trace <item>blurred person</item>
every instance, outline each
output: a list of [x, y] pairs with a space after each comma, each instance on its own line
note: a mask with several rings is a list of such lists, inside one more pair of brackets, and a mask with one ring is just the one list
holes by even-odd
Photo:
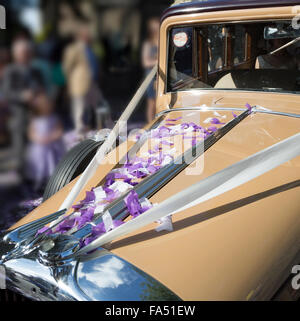
[[37, 190], [41, 188], [47, 181], [53, 173], [55, 168], [65, 151], [62, 136], [63, 138], [63, 129], [60, 121], [53, 111], [54, 110], [52, 102], [49, 98], [46, 93], [42, 91], [36, 95], [32, 103], [32, 115], [29, 120], [28, 133], [29, 146], [27, 147], [25, 174], [26, 178], [34, 183], [34, 188]]
[[[158, 17], [154, 17], [149, 19], [147, 24], [148, 36], [143, 44], [142, 51], [142, 64], [145, 70], [147, 75], [157, 63], [158, 59], [158, 47], [159, 35], [160, 21]], [[150, 122], [154, 119], [155, 113], [155, 97], [156, 93], [155, 88], [155, 81], [153, 80], [149, 86], [147, 90], [147, 111], [146, 113], [147, 121]]]
[[4, 100], [6, 101], [9, 114], [9, 138], [10, 136], [9, 156], [6, 161], [11, 164], [10, 168], [21, 178], [23, 174], [24, 156], [24, 150], [26, 138], [26, 131], [29, 107], [34, 97], [36, 91], [43, 87], [43, 79], [39, 71], [32, 66], [32, 44], [25, 38], [18, 38], [13, 41], [11, 50], [12, 54], [12, 63], [8, 64], [4, 69], [2, 80], [1, 89]]
[[84, 120], [84, 115], [88, 107], [92, 107], [96, 108], [97, 103], [103, 98], [97, 85], [99, 73], [99, 63], [92, 49], [91, 44], [92, 39], [90, 31], [87, 25], [80, 24], [76, 40], [67, 47], [64, 53], [63, 63], [63, 67], [67, 80], [68, 87], [71, 100], [72, 116], [76, 132], [79, 134], [83, 134], [87, 129]]
[[26, 39], [21, 38], [14, 41], [12, 45], [12, 54], [13, 62], [6, 67], [4, 71], [2, 83], [2, 87], [3, 93], [8, 102], [22, 106], [29, 104], [32, 100], [34, 96], [34, 92], [38, 90], [44, 86], [43, 79], [41, 74], [38, 69], [32, 66], [32, 56], [33, 52], [31, 43]]

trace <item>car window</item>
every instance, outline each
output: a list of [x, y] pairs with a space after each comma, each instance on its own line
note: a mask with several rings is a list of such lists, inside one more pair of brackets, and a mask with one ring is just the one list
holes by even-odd
[[175, 28], [170, 32], [169, 39], [169, 64], [168, 68], [170, 77], [170, 88], [173, 88], [179, 85], [188, 79], [193, 77], [193, 48], [194, 44], [193, 37], [193, 28]]
[[224, 37], [223, 30], [222, 26], [217, 25], [213, 25], [207, 30], [208, 44], [208, 55], [209, 59], [208, 64], [208, 70], [209, 72], [214, 71], [220, 69], [224, 67], [224, 46], [223, 48], [224, 43], [223, 39]]
[[198, 88], [205, 89], [223, 89], [269, 91], [300, 93], [300, 41], [288, 46], [292, 39], [300, 38], [300, 29], [299, 34], [291, 28], [291, 20], [280, 21], [274, 21], [238, 23], [210, 24], [194, 25], [190, 27], [177, 27], [170, 30], [169, 41], [167, 83], [167, 91], [185, 90]]
[[246, 34], [246, 30], [244, 26], [240, 25], [235, 25], [233, 28], [233, 37], [234, 41], [233, 52], [233, 62], [234, 64], [238, 64], [244, 62], [246, 58], [245, 52], [246, 52], [245, 46]]

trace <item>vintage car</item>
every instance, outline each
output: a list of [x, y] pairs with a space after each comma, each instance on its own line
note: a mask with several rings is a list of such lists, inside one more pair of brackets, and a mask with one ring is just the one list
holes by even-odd
[[[0, 246], [0, 273], [2, 277], [2, 287], [34, 300], [245, 300], [298, 299], [299, 292], [292, 281], [300, 261], [300, 70], [300, 26], [296, 0], [255, 0], [224, 1], [209, 0], [183, 2], [172, 6], [162, 15], [160, 31], [159, 62], [146, 79], [124, 112], [116, 126], [103, 141], [88, 141], [67, 155], [51, 179], [42, 204], [13, 226], [2, 236]], [[156, 119], [142, 131], [131, 135], [112, 149], [119, 131], [156, 73], [157, 77]]]

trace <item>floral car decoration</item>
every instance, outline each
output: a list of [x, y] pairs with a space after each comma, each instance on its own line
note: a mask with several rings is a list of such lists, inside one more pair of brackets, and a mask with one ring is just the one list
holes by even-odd
[[[147, 138], [154, 140], [154, 147], [139, 156], [135, 155], [130, 160], [127, 153], [127, 159], [123, 166], [114, 169], [105, 177], [104, 184], [86, 192], [86, 197], [78, 203], [72, 206], [74, 211], [53, 228], [46, 226], [39, 230], [36, 234], [70, 234], [75, 232], [87, 224], [92, 224], [91, 233], [86, 237], [80, 240], [80, 246], [84, 247], [100, 236], [124, 223], [122, 220], [113, 220], [109, 213], [105, 209], [108, 205], [128, 192], [124, 200], [132, 220], [149, 209], [154, 205], [146, 198], [139, 198], [137, 193], [131, 189], [145, 178], [153, 174], [166, 165], [173, 161], [177, 150], [174, 146], [174, 138], [178, 137], [185, 142], [185, 147], [190, 148], [214, 133], [225, 124], [224, 120], [227, 116], [218, 114], [218, 112], [214, 112], [215, 117], [211, 117], [204, 120], [205, 127], [198, 125], [193, 122], [185, 123], [178, 123], [183, 117], [169, 118], [162, 122], [160, 126], [147, 132]], [[162, 218], [159, 222], [161, 226], [156, 231], [164, 229], [171, 230], [172, 226], [171, 217]], [[96, 225], [93, 222], [95, 216], [103, 213], [102, 222]], [[251, 106], [246, 103], [246, 107], [251, 111]], [[140, 135], [136, 135], [135, 140], [141, 139]], [[232, 113], [233, 118], [237, 117], [236, 113]]]

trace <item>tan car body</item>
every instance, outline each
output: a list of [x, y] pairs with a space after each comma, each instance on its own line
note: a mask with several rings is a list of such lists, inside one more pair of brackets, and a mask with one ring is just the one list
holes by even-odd
[[[173, 216], [174, 232], [156, 232], [153, 224], [113, 242], [110, 246], [110, 250], [157, 279], [184, 300], [239, 300], [270, 299], [289, 275], [293, 265], [300, 262], [300, 156], [235, 189]], [[172, 16], [162, 21], [160, 35], [159, 76], [157, 102], [157, 113], [163, 112], [163, 117], [183, 117], [183, 121], [189, 121], [189, 117], [210, 117], [213, 112], [196, 109], [202, 105], [229, 109], [219, 113], [230, 118], [231, 112], [230, 108], [243, 106], [247, 103], [262, 106], [278, 112], [300, 114], [300, 100], [299, 95], [256, 92], [195, 90], [172, 93], [165, 93], [167, 33], [171, 26], [194, 23], [236, 21], [249, 21], [292, 17], [292, 7], [276, 8], [223, 11], [186, 15]], [[182, 172], [152, 197], [151, 202], [160, 202], [176, 192], [261, 150], [299, 132], [300, 126], [300, 118], [271, 114], [255, 113], [244, 120], [207, 151], [204, 158], [204, 170], [201, 174], [188, 175], [186, 171]], [[57, 210], [74, 184], [73, 181], [16, 224], [15, 227], [49, 214]], [[114, 165], [106, 164], [99, 167], [96, 175], [89, 181], [87, 189], [97, 185]], [[118, 153], [124, 156], [131, 143], [123, 148], [121, 144], [117, 149]], [[84, 199], [84, 191], [78, 196], [77, 201]]]

